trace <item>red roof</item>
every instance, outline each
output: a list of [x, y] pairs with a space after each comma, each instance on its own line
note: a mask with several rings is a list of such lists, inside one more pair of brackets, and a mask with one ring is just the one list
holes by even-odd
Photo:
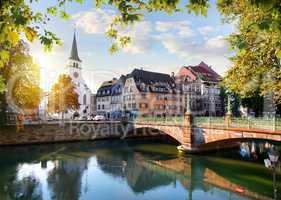
[[216, 73], [213, 69], [203, 62], [201, 62], [201, 63], [195, 66], [191, 66], [187, 67], [189, 68], [196, 74], [197, 78], [202, 79], [204, 81], [206, 81], [219, 82], [221, 77], [220, 76], [220, 75]]

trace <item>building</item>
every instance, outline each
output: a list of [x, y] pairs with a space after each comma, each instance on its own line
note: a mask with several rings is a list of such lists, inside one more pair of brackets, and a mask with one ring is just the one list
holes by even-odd
[[103, 82], [102, 84], [98, 90], [96, 95], [97, 109], [97, 115], [102, 115], [106, 117], [106, 118], [110, 118], [111, 108], [112, 90], [113, 85], [119, 81], [115, 78], [111, 79], [113, 80]]
[[170, 75], [161, 73], [146, 71], [142, 69], [134, 69], [131, 73], [126, 76], [126, 80], [124, 84], [123, 92], [123, 108], [127, 111], [134, 116], [173, 116], [181, 114], [181, 95], [179, 90], [177, 90], [174, 78]]
[[[71, 51], [70, 56], [67, 62], [66, 68], [67, 74], [71, 77], [73, 81], [76, 86], [76, 91], [78, 94], [79, 98], [78, 98], [80, 106], [79, 110], [75, 111], [75, 112], [79, 114], [79, 116], [87, 116], [91, 114], [91, 91], [87, 85], [82, 75], [82, 61], [78, 55], [78, 51], [75, 31], [74, 34]], [[68, 113], [67, 114], [67, 118], [72, 118], [74, 113], [70, 112]]]
[[203, 62], [199, 64], [194, 66], [185, 66], [181, 67], [175, 78], [177, 86], [182, 91], [184, 98], [188, 95], [190, 96], [191, 104], [191, 109], [194, 115], [223, 115], [223, 110], [222, 100], [220, 94], [221, 90], [219, 84], [221, 77], [209, 66]]
[[202, 61], [199, 65], [193, 66], [183, 66], [175, 76], [173, 72], [171, 75], [162, 73], [148, 71], [141, 69], [134, 69], [131, 73], [121, 77], [117, 80], [115, 78], [109, 81], [105, 81], [98, 90], [97, 95], [97, 114], [102, 115], [108, 118], [118, 118], [122, 116], [122, 113], [126, 113], [132, 117], [143, 116], [156, 116], [160, 117], [169, 116], [182, 116], [186, 110], [187, 100], [187, 96], [189, 96], [192, 111], [194, 115], [222, 115], [224, 110], [221, 96], [220, 95], [221, 91], [219, 84], [221, 77], [209, 66]]
[[126, 76], [122, 75], [112, 86], [111, 90], [111, 94], [110, 111], [110, 117], [114, 119], [117, 119], [121, 117], [122, 116], [123, 104], [122, 97], [123, 99], [123, 93], [122, 93], [124, 85], [126, 80]]

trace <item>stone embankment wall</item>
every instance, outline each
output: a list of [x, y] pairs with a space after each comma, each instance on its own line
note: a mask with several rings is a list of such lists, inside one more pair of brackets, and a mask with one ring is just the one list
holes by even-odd
[[97, 139], [116, 138], [124, 139], [125, 138], [136, 137], [153, 136], [146, 132], [138, 133], [133, 131], [133, 125], [129, 124], [124, 125], [120, 122], [107, 122], [103, 123], [95, 122], [77, 122], [71, 123], [62, 123], [34, 124], [24, 125], [23, 130], [18, 131], [16, 125], [0, 126], [0, 145], [15, 145], [26, 144], [43, 143], [47, 143], [69, 141], [93, 140]]

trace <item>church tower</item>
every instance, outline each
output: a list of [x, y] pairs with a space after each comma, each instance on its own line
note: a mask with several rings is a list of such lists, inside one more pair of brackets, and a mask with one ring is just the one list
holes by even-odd
[[[72, 80], [76, 87], [76, 91], [78, 95], [78, 99], [80, 106], [79, 110], [75, 111], [75, 112], [79, 114], [79, 116], [89, 116], [91, 112], [90, 108], [91, 100], [91, 90], [90, 90], [82, 76], [82, 62], [80, 58], [79, 58], [77, 45], [76, 36], [76, 31], [74, 31], [74, 33], [70, 56], [67, 61], [66, 68], [68, 74], [72, 79]], [[73, 117], [73, 112], [72, 114], [71, 112], [69, 117]]]
[[74, 31], [74, 33], [72, 45], [70, 56], [67, 63], [68, 72], [74, 82], [77, 82], [81, 77], [81, 66], [82, 62], [78, 55], [78, 52], [76, 38], [76, 31]]

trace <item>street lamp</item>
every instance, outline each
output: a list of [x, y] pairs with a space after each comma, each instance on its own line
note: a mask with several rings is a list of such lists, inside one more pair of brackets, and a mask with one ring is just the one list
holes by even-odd
[[272, 148], [271, 149], [268, 154], [269, 158], [270, 159], [265, 159], [264, 161], [265, 165], [267, 168], [272, 169], [273, 173], [273, 182], [274, 196], [274, 200], [277, 200], [277, 193], [276, 176], [276, 169], [278, 162], [279, 154], [274, 147]]
[[190, 114], [191, 112], [191, 104], [190, 93], [187, 93], [186, 98], [186, 113]]

